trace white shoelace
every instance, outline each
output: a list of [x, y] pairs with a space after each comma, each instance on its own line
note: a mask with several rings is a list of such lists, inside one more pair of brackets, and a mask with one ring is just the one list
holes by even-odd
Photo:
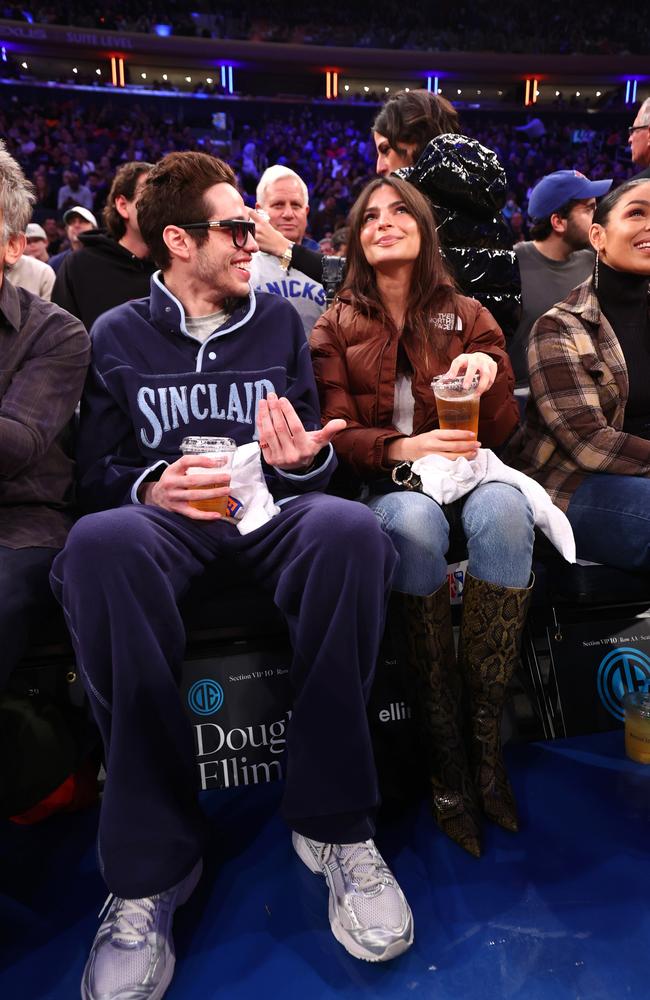
[[[381, 863], [364, 843], [357, 845], [339, 845], [340, 851], [340, 863], [352, 882], [353, 880], [362, 892], [368, 891], [386, 883], [386, 878], [377, 874], [377, 868], [381, 867]], [[334, 852], [334, 844], [323, 844], [319, 854], [321, 863], [327, 865]], [[363, 867], [370, 867], [372, 871], [356, 871]]]
[[[145, 898], [137, 900], [121, 899], [111, 938], [116, 942], [128, 945], [139, 944], [144, 942], [146, 935], [152, 928], [155, 905], [155, 898]], [[99, 914], [100, 920], [107, 911], [115, 897], [111, 893], [107, 898]], [[134, 923], [144, 921], [144, 927], [140, 930]]]

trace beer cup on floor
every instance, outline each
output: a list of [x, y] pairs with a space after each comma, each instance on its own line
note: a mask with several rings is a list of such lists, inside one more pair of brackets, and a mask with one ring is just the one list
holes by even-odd
[[[225, 437], [185, 437], [181, 444], [181, 451], [183, 455], [203, 455], [217, 460], [218, 465], [209, 468], [190, 466], [185, 472], [189, 475], [204, 475], [208, 477], [230, 472], [232, 468], [233, 459], [236, 449], [236, 444], [233, 439]], [[224, 517], [229, 516], [228, 507], [229, 496], [224, 496], [198, 501], [192, 501], [190, 505], [199, 510], [219, 513]], [[203, 489], [209, 489], [214, 488], [214, 479], [207, 481]]]
[[639, 691], [627, 693], [623, 699], [625, 718], [625, 743], [626, 753], [631, 759], [643, 764], [650, 764], [650, 693]]
[[463, 387], [463, 376], [451, 376], [443, 375], [435, 377], [431, 383], [436, 400], [436, 404], [440, 429], [462, 430], [471, 431], [478, 439], [478, 426], [480, 397], [477, 393], [479, 374], [475, 375], [469, 388]]

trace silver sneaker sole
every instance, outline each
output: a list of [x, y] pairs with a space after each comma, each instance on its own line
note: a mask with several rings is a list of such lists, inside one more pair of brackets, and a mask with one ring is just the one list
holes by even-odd
[[[409, 917], [408, 934], [407, 939], [400, 939], [388, 946], [381, 955], [371, 954], [364, 950], [341, 923], [337, 915], [333, 895], [330, 889], [328, 912], [330, 925], [333, 935], [349, 954], [358, 959], [373, 963], [388, 961], [399, 956], [411, 947], [414, 939], [414, 930], [412, 916]], [[297, 854], [309, 870], [327, 880], [320, 866], [312, 854], [304, 839], [294, 832], [292, 836], [292, 843]]]

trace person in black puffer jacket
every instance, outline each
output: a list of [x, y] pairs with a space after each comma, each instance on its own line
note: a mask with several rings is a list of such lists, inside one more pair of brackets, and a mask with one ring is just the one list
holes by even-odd
[[463, 294], [476, 298], [493, 314], [508, 340], [518, 326], [521, 306], [519, 268], [508, 229], [500, 213], [506, 194], [506, 175], [494, 152], [473, 139], [460, 134], [458, 115], [449, 100], [425, 90], [399, 91], [389, 99], [377, 116], [372, 126], [377, 152], [377, 174], [384, 175], [393, 172], [416, 186], [431, 202], [438, 224], [438, 236], [446, 259]]

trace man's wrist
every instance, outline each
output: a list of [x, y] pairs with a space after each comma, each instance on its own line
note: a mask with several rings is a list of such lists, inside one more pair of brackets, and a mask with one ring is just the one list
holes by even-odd
[[278, 258], [280, 266], [284, 272], [288, 271], [290, 265], [291, 267], [294, 243], [288, 241], [286, 247]]
[[288, 467], [284, 466], [275, 466], [279, 471], [291, 474], [292, 475], [302, 475], [312, 471], [316, 463], [316, 458], [314, 458], [306, 465]]
[[138, 498], [142, 504], [153, 504], [152, 495], [154, 488], [156, 485], [156, 481], [144, 481], [140, 486], [137, 492]]

